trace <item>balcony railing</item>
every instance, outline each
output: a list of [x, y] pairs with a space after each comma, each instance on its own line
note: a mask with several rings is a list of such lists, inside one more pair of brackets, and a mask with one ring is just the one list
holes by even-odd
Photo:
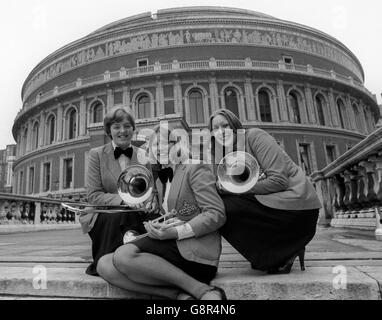
[[189, 61], [179, 62], [175, 60], [171, 63], [160, 64], [159, 61], [152, 65], [129, 69], [123, 67], [119, 70], [113, 71], [106, 71], [105, 73], [82, 79], [80, 78], [75, 81], [53, 89], [42, 94], [37, 97], [34, 103], [27, 104], [18, 112], [17, 117], [26, 110], [32, 108], [38, 104], [48, 100], [54, 98], [58, 95], [71, 92], [95, 84], [100, 84], [120, 80], [130, 79], [146, 75], [153, 75], [201, 70], [223, 70], [238, 69], [256, 71], [281, 71], [290, 73], [309, 74], [309, 76], [324, 77], [353, 87], [368, 95], [371, 99], [375, 100], [374, 96], [364, 87], [362, 83], [352, 78], [337, 73], [332, 70], [327, 70], [315, 68], [310, 65], [303, 65], [287, 64], [282, 61], [277, 62], [267, 61], [253, 61], [248, 58], [241, 60], [218, 60], [211, 58], [207, 60]]
[[320, 171], [313, 173], [312, 180], [316, 185], [316, 189], [322, 200], [323, 204], [320, 214], [320, 223], [338, 227], [343, 227], [367, 229], [375, 229], [375, 235], [378, 240], [382, 240], [382, 217], [381, 213], [382, 203], [382, 126], [336, 160]]
[[[61, 199], [61, 200], [26, 196], [4, 193], [0, 193], [0, 225], [20, 225], [22, 224], [27, 225], [50, 224], [72, 224], [79, 223], [75, 214], [61, 207], [62, 200], [63, 201], [70, 203], [79, 203], [70, 199]], [[82, 199], [78, 197], [78, 200]]]

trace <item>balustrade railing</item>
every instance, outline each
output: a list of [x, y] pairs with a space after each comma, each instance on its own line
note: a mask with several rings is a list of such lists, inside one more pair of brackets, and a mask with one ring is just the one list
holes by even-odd
[[[108, 71], [102, 74], [83, 79], [79, 79], [71, 83], [66, 84], [44, 93], [36, 99], [35, 103], [29, 105], [28, 109], [39, 103], [51, 98], [59, 94], [65, 93], [93, 83], [107, 82], [111, 81], [120, 80], [145, 74], [153, 74], [169, 72], [190, 71], [200, 69], [227, 69], [234, 68], [256, 70], [284, 70], [288, 72], [308, 73], [311, 75], [322, 76], [333, 79], [354, 87], [368, 95], [373, 99], [373, 95], [365, 88], [361, 82], [343, 75], [337, 73], [331, 70], [327, 70], [310, 67], [304, 65], [288, 64], [278, 62], [266, 61], [260, 61], [252, 60], [248, 58], [243, 60], [217, 60], [213, 58], [208, 60], [188, 61], [179, 62], [175, 60], [171, 63], [160, 64], [158, 61], [153, 65], [129, 69], [122, 68], [123, 72], [120, 70], [110, 72]], [[25, 106], [18, 114], [22, 113], [25, 109]], [[29, 88], [27, 91], [31, 91]]]
[[43, 198], [26, 196], [4, 193], [0, 193], [0, 225], [26, 225], [49, 224], [73, 224], [78, 223], [75, 213], [69, 211], [61, 206], [61, 202], [64, 201], [67, 203], [79, 203], [69, 199], [64, 199], [60, 200], [56, 199]]
[[382, 205], [382, 128], [379, 128], [362, 141], [326, 167], [320, 171], [313, 173], [312, 179], [321, 198], [323, 203], [323, 208], [321, 209], [319, 222], [323, 224], [329, 224], [336, 227], [348, 227], [366, 229], [375, 229], [375, 235], [378, 240], [382, 240], [382, 217], [381, 213]]

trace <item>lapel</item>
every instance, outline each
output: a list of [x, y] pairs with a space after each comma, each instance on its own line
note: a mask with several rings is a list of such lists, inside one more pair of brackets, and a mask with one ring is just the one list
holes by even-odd
[[186, 165], [182, 164], [178, 164], [175, 169], [174, 176], [172, 181], [167, 203], [168, 205], [168, 209], [170, 210], [175, 209], [179, 199], [179, 195], [181, 188], [181, 187], [185, 173]]
[[111, 173], [114, 177], [116, 182], [118, 179], [122, 171], [118, 160], [114, 158], [114, 151], [111, 143], [110, 143], [106, 145], [104, 151], [106, 158], [106, 164], [105, 162], [106, 167]]
[[156, 182], [156, 186], [158, 193], [158, 200], [161, 205], [163, 202], [164, 194], [163, 190], [164, 192], [164, 187], [159, 178], [157, 178]]

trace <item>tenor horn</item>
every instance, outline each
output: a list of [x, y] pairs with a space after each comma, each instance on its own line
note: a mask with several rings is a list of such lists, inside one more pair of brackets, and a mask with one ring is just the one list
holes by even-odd
[[260, 175], [260, 167], [255, 157], [250, 154], [246, 152], [240, 151], [236, 151], [228, 154], [222, 158], [218, 166], [217, 171], [217, 178], [223, 189], [232, 193], [237, 194], [241, 194], [247, 192], [254, 187], [258, 180]]

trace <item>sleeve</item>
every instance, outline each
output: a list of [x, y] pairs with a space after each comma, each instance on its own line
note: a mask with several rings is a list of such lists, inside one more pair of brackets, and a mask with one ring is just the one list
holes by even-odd
[[193, 237], [195, 236], [195, 234], [192, 229], [191, 225], [189, 223], [185, 223], [183, 224], [175, 227], [178, 235], [178, 240], [180, 240]]
[[198, 165], [192, 165], [189, 175], [189, 181], [198, 206], [201, 208], [201, 213], [190, 220], [188, 222], [196, 236], [194, 237], [199, 237], [215, 231], [224, 225], [226, 220], [224, 204], [217, 192], [215, 183], [216, 179], [211, 168], [207, 165], [200, 164]]
[[122, 200], [118, 194], [109, 193], [105, 192], [102, 182], [100, 164], [100, 158], [98, 153], [96, 149], [91, 149], [89, 153], [88, 164], [88, 169], [86, 177], [86, 186], [88, 199], [90, 204], [109, 205], [118, 205], [122, 204]]
[[287, 189], [289, 180], [287, 167], [287, 163], [289, 163], [289, 156], [285, 154], [285, 152], [277, 143], [271, 135], [262, 130], [258, 130], [258, 133], [252, 134], [250, 131], [247, 137], [249, 146], [253, 154], [259, 163], [260, 167], [263, 169], [266, 176], [263, 180], [259, 180], [253, 188], [247, 193], [252, 193], [262, 195], [283, 191]]

